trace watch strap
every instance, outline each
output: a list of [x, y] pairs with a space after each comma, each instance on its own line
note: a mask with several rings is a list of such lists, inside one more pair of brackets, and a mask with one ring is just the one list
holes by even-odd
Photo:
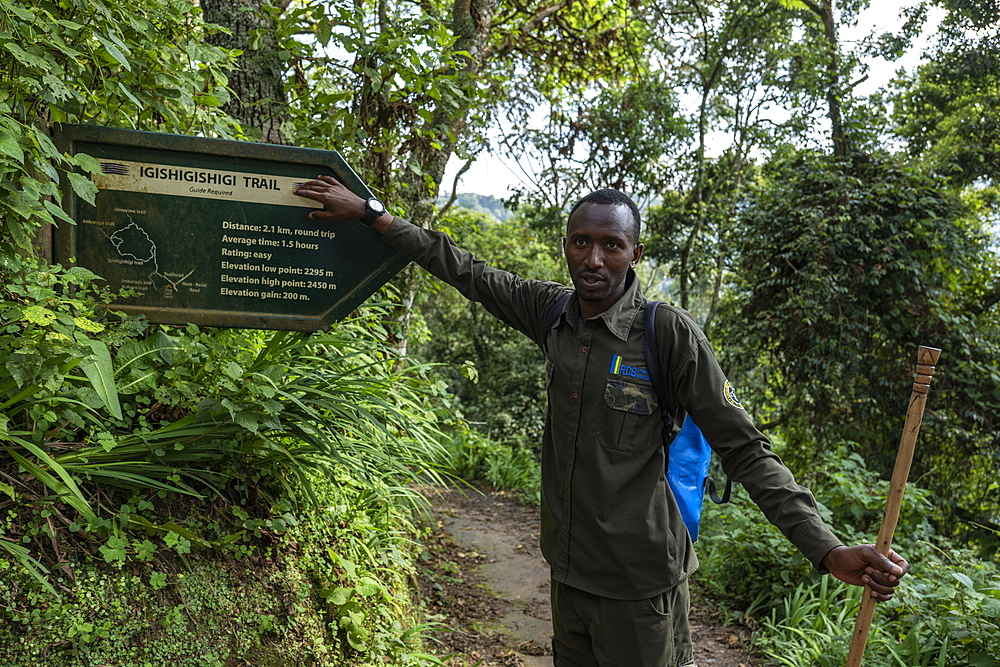
[[386, 208], [382, 202], [376, 198], [370, 198], [365, 201], [365, 213], [362, 222], [370, 227], [374, 221], [386, 213]]

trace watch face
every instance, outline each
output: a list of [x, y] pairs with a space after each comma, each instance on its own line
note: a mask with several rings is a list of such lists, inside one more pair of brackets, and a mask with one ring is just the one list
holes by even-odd
[[385, 207], [383, 203], [379, 200], [374, 198], [370, 198], [367, 202], [369, 208], [376, 213], [382, 213], [385, 211]]

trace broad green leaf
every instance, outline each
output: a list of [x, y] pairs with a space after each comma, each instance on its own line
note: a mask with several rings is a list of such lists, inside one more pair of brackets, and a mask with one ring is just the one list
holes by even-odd
[[24, 154], [17, 142], [15, 137], [5, 134], [0, 133], [0, 153], [1, 153], [13, 158], [19, 162], [24, 162]]
[[107, 432], [101, 432], [97, 434], [97, 441], [105, 452], [110, 452], [117, 446], [117, 442], [112, 434]]
[[50, 74], [47, 74], [42, 77], [43, 82], [56, 100], [65, 100], [70, 99], [74, 96], [71, 92], [63, 83], [59, 78]]
[[57, 163], [62, 161], [62, 155], [51, 139], [48, 134], [39, 128], [32, 125], [27, 127], [36, 142], [43, 152], [42, 160], [51, 160]]
[[128, 540], [121, 537], [112, 536], [108, 540], [106, 544], [98, 548], [107, 563], [111, 563], [117, 561], [123, 563], [127, 558], [126, 549], [128, 545]]
[[159, 590], [167, 585], [167, 575], [164, 573], [154, 572], [150, 572], [150, 586], [155, 590]]
[[119, 81], [117, 83], [117, 87], [122, 93], [124, 95], [132, 101], [136, 106], [141, 108], [143, 105], [139, 100], [139, 99], [134, 96], [131, 91]]
[[970, 658], [969, 662], [974, 667], [1000, 667], [1000, 661], [986, 653], [974, 653]]
[[2, 44], [18, 61], [25, 65], [43, 70], [48, 69], [47, 64], [45, 60], [27, 52], [19, 46], [11, 42]]
[[99, 191], [92, 181], [86, 176], [71, 171], [66, 173], [75, 194], [91, 205], [95, 205], [95, 198]]
[[85, 374], [111, 414], [119, 420], [123, 418], [117, 390], [114, 379], [114, 372], [109, 350], [106, 344], [101, 341], [86, 339], [85, 343], [91, 348], [93, 355], [80, 363]]
[[99, 173], [101, 168], [100, 163], [93, 157], [85, 153], [76, 153], [70, 160], [89, 173]]
[[80, 59], [84, 58], [84, 54], [71, 47], [58, 35], [53, 35], [51, 41], [52, 46], [56, 48], [57, 50], [73, 59]]
[[968, 589], [971, 591], [975, 591], [975, 586], [971, 578], [963, 573], [959, 572], [952, 572], [952, 576], [961, 583]]
[[199, 94], [196, 98], [197, 102], [203, 105], [213, 107], [218, 107], [222, 106], [222, 102], [217, 96], [209, 94]]
[[108, 39], [101, 35], [95, 35], [110, 56], [127, 70], [131, 71], [131, 66], [126, 57], [119, 48]]
[[358, 651], [365, 651], [367, 647], [367, 643], [369, 636], [367, 631], [362, 626], [354, 624], [348, 630], [346, 634], [349, 644]]
[[75, 317], [73, 320], [74, 324], [79, 328], [85, 331], [93, 333], [98, 333], [104, 331], [105, 327], [103, 324], [83, 317]]
[[35, 21], [37, 17], [32, 11], [24, 7], [22, 7], [17, 4], [10, 4], [4, 3], [6, 9], [8, 9], [24, 21], [31, 22]]
[[352, 588], [339, 587], [329, 592], [327, 598], [328, 602], [339, 607], [347, 603], [355, 590]]
[[63, 209], [53, 202], [47, 199], [42, 202], [44, 206], [54, 217], [69, 223], [75, 225], [76, 221], [66, 213]]
[[357, 594], [363, 597], [369, 597], [378, 593], [382, 588], [381, 584], [377, 581], [369, 577], [363, 577], [355, 588]]
[[51, 324], [56, 318], [56, 314], [52, 311], [41, 306], [29, 306], [22, 311], [21, 319], [44, 326]]

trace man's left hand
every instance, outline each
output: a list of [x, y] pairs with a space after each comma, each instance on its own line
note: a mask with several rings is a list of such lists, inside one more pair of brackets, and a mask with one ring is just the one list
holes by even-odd
[[899, 580], [909, 570], [909, 563], [890, 549], [888, 557], [884, 556], [872, 545], [860, 545], [851, 547], [841, 546], [832, 549], [823, 559], [823, 564], [833, 576], [847, 583], [860, 586], [869, 585], [872, 597], [879, 601], [887, 601], [893, 597], [894, 588], [899, 584]]

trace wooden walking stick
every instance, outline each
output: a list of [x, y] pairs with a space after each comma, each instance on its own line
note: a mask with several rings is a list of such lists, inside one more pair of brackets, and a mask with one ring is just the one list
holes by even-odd
[[[904, 491], [911, 464], [929, 387], [941, 349], [919, 346], [915, 377], [902, 435], [876, 547], [883, 555], [888, 556], [899, 514]], [[847, 667], [859, 667], [862, 661], [875, 607], [875, 600], [871, 597], [870, 588], [866, 586], [857, 618], [847, 661]]]

